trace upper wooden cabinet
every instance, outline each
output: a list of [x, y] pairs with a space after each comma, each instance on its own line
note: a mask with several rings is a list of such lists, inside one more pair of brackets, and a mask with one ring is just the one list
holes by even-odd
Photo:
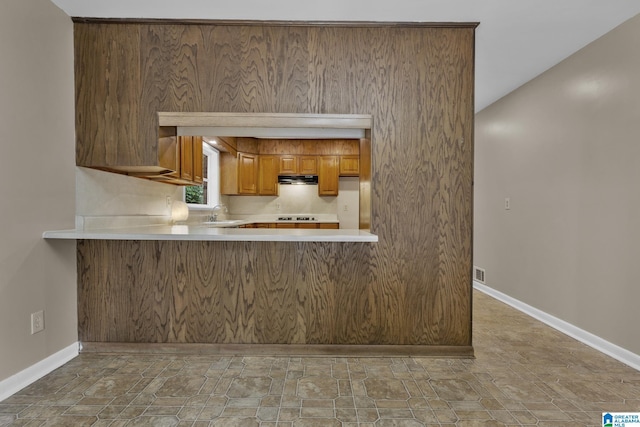
[[193, 160], [193, 137], [189, 136], [179, 137], [179, 141], [181, 146], [180, 176], [181, 179], [191, 181], [193, 178], [193, 168], [194, 164]]
[[178, 185], [198, 185], [203, 183], [203, 156], [202, 137], [188, 136], [182, 136], [178, 137], [172, 136], [173, 137], [160, 138], [159, 149], [160, 163], [166, 166], [171, 172], [158, 175], [151, 173], [139, 173], [138, 176], [144, 177], [155, 181]]
[[279, 157], [270, 155], [259, 155], [259, 167], [258, 190], [259, 195], [278, 195], [278, 191], [279, 187], [277, 181], [278, 181]]
[[318, 172], [317, 164], [317, 160], [316, 156], [300, 156], [298, 159], [299, 172], [298, 173], [302, 175], [316, 175]]
[[195, 183], [202, 184], [203, 182], [203, 163], [204, 159], [203, 152], [203, 142], [202, 137], [193, 137], [193, 180]]
[[228, 195], [258, 195], [258, 187], [259, 155], [253, 154], [238, 152], [236, 156], [226, 153], [220, 153], [220, 186], [221, 194]]
[[258, 193], [257, 182], [258, 184], [258, 155], [243, 153], [238, 153], [238, 194], [243, 195], [253, 195]]
[[318, 159], [319, 166], [318, 181], [318, 194], [321, 196], [338, 196], [338, 188], [339, 178], [338, 174], [339, 170], [338, 162], [339, 164], [338, 156], [319, 156]]
[[298, 161], [297, 156], [291, 155], [284, 155], [279, 157], [279, 175], [294, 175], [298, 173]]
[[304, 156], [292, 155], [281, 155], [279, 165], [279, 175], [317, 175], [317, 159], [315, 155]]
[[359, 155], [344, 155], [339, 157], [339, 176], [359, 176]]

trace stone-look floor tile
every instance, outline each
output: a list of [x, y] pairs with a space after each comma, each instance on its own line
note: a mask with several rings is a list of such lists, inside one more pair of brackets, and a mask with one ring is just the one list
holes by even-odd
[[188, 399], [189, 398], [183, 397], [159, 397], [153, 401], [152, 405], [155, 406], [181, 406], [185, 405]]
[[278, 418], [278, 422], [283, 421], [292, 421], [297, 419], [300, 418], [300, 410], [302, 410], [298, 407], [299, 408], [281, 408], [279, 412]]
[[538, 420], [529, 411], [511, 411], [511, 415], [520, 423], [525, 425], [530, 424], [528, 425], [533, 425], [537, 424]]
[[481, 411], [465, 410], [454, 410], [455, 413], [458, 419], [462, 421], [471, 420], [478, 420], [476, 421], [484, 420], [488, 420], [492, 418], [488, 411], [484, 411], [480, 410]]
[[213, 427], [259, 427], [259, 421], [254, 418], [219, 418], [219, 419], [212, 421], [210, 425]]
[[501, 422], [504, 424], [518, 424], [517, 420], [513, 417], [509, 411], [501, 410], [489, 410], [489, 413], [494, 420]]
[[38, 425], [49, 427], [57, 427], [80, 426], [89, 426], [98, 420], [96, 417], [86, 416], [58, 416], [51, 418], [47, 419], [44, 423]]
[[333, 408], [334, 406], [334, 400], [330, 399], [303, 399], [301, 403], [303, 408], [304, 407], [329, 408]]
[[427, 425], [438, 424], [438, 420], [434, 412], [431, 410], [415, 409], [417, 410], [412, 410], [414, 417], [419, 421]]
[[436, 416], [436, 417], [440, 423], [455, 423], [458, 419], [454, 411], [450, 410], [442, 409], [435, 409], [433, 411]]
[[377, 409], [378, 408], [397, 408], [404, 409], [409, 408], [409, 404], [407, 400], [393, 400], [379, 399], [375, 401]]
[[257, 413], [257, 408], [243, 408], [225, 407], [220, 417], [226, 417], [235, 418], [240, 417], [244, 418], [251, 417], [255, 417]]
[[338, 381], [330, 377], [313, 376], [311, 377], [305, 377], [298, 380], [297, 395], [305, 399], [332, 399], [338, 397]]
[[278, 416], [279, 412], [279, 407], [263, 407], [265, 406], [258, 408], [257, 413], [257, 418], [261, 420], [262, 422], [267, 421], [277, 421]]
[[187, 407], [182, 407], [178, 412], [177, 417], [182, 421], [193, 421], [197, 420], [199, 415], [204, 407], [189, 406]]
[[164, 415], [162, 416], [171, 415], [177, 415], [180, 411], [181, 407], [163, 406], [149, 406], [142, 415], [147, 416]]
[[293, 422], [293, 427], [342, 427], [342, 423], [334, 418], [301, 418]]
[[282, 399], [282, 395], [270, 395], [263, 397], [260, 401], [260, 406], [265, 407], [278, 407], [281, 405]]
[[364, 381], [367, 396], [374, 399], [390, 399], [405, 400], [410, 398], [402, 381], [393, 379], [378, 379], [369, 378]]
[[189, 397], [197, 394], [206, 381], [206, 377], [202, 376], [180, 376], [168, 378], [160, 388], [154, 393], [159, 397]]
[[206, 402], [206, 406], [221, 407], [222, 407], [226, 406], [229, 400], [226, 396], [211, 396]]
[[260, 401], [262, 401], [258, 398], [230, 398], [227, 404], [228, 407], [254, 407], [256, 408], [260, 406]]
[[114, 397], [128, 392], [141, 378], [137, 377], [119, 376], [110, 376], [108, 377], [100, 378], [99, 380], [84, 391], [84, 396], [105, 397]]
[[355, 409], [345, 408], [336, 408], [335, 413], [335, 418], [343, 422], [343, 423], [350, 422], [357, 422], [358, 418], [357, 419], [357, 414]]
[[353, 396], [346, 396], [344, 397], [340, 397], [336, 398], [333, 402], [335, 407], [338, 408], [355, 408], [355, 401]]
[[129, 406], [124, 408], [122, 412], [116, 417], [119, 419], [131, 419], [139, 416], [143, 414], [147, 407], [143, 406]]
[[375, 423], [375, 427], [424, 427], [424, 424], [414, 419], [381, 419]]
[[304, 418], [335, 418], [335, 412], [333, 408], [309, 407], [304, 407], [300, 409], [300, 416]]
[[241, 377], [233, 379], [226, 394], [230, 397], [241, 398], [259, 398], [268, 395], [271, 387], [272, 380], [267, 377]]
[[107, 406], [98, 414], [98, 418], [103, 419], [116, 419], [120, 413], [124, 410], [126, 406], [114, 405], [109, 405], [111, 406]]
[[225, 407], [219, 406], [221, 407], [213, 406], [207, 406], [202, 409], [198, 416], [197, 420], [201, 421], [208, 420], [212, 420], [218, 418], [222, 413]]
[[376, 409], [356, 409], [357, 417], [359, 422], [362, 423], [370, 422], [371, 423], [377, 421], [379, 418], [378, 410]]

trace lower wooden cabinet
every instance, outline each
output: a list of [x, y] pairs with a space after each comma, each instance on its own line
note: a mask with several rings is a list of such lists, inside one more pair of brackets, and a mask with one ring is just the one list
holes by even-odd
[[319, 229], [339, 229], [339, 223], [319, 223], [318, 226]]

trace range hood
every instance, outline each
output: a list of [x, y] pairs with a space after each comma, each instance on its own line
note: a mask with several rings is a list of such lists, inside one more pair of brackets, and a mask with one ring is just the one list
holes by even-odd
[[288, 175], [279, 175], [278, 178], [278, 183], [288, 185], [292, 184], [296, 185], [318, 185], [318, 175], [298, 175], [294, 176]]

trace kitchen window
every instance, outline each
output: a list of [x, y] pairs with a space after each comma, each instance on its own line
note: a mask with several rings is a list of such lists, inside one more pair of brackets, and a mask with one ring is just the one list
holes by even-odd
[[184, 199], [190, 208], [203, 208], [210, 209], [219, 203], [220, 195], [219, 187], [220, 189], [219, 179], [220, 175], [219, 168], [219, 152], [215, 149], [207, 142], [203, 140], [203, 184], [195, 186], [186, 186], [184, 192]]

